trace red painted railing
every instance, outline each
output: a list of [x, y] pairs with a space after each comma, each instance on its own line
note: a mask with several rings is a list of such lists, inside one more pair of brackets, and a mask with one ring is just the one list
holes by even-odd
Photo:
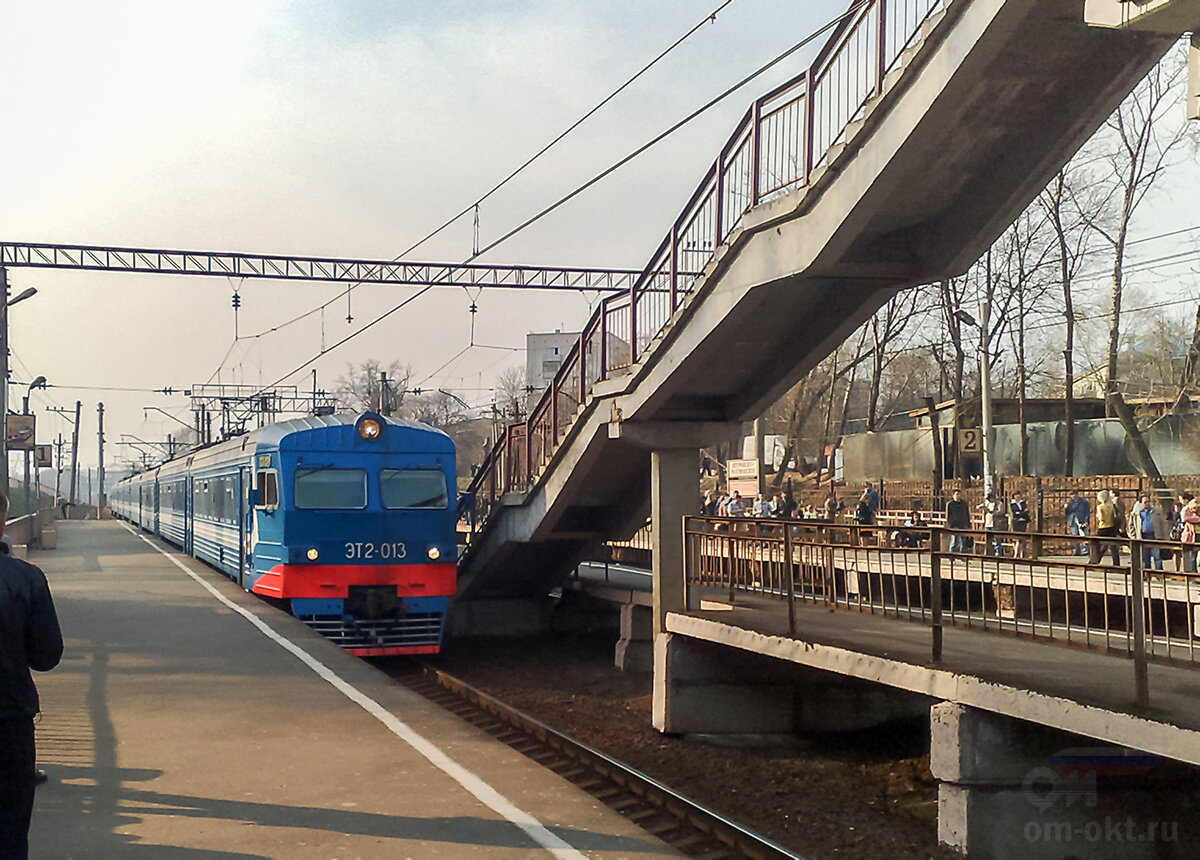
[[631, 289], [603, 300], [526, 422], [508, 427], [487, 455], [469, 490], [475, 494], [475, 524], [482, 524], [503, 493], [527, 491], [548, 462], [596, 382], [628, 373], [691, 293], [705, 266], [751, 208], [808, 184], [812, 173], [825, 165], [830, 149], [844, 140], [848, 126], [862, 118], [869, 101], [882, 91], [884, 79], [899, 63], [903, 52], [916, 42], [927, 19], [944, 8], [947, 0], [859, 0], [835, 29], [810, 68], [753, 102]]

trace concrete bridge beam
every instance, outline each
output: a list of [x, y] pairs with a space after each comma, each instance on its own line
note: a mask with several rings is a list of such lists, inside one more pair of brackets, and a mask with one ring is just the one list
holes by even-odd
[[1057, 860], [1064, 857], [1113, 858], [1146, 858], [1170, 856], [1199, 837], [1194, 812], [1198, 798], [1195, 776], [1182, 767], [1123, 747], [1102, 745], [1094, 740], [952, 702], [944, 702], [931, 707], [931, 771], [938, 785], [938, 840], [974, 858], [1022, 857], [1031, 860]]
[[1084, 19], [1088, 25], [1113, 29], [1125, 29], [1164, 34], [1182, 34], [1200, 28], [1200, 0], [1085, 0]]
[[656, 728], [667, 733], [744, 734], [781, 734], [852, 731], [875, 727], [894, 720], [921, 717], [928, 713], [930, 698], [846, 676], [803, 667], [737, 649], [726, 648], [678, 634], [665, 633], [654, 638], [654, 679], [651, 717]]

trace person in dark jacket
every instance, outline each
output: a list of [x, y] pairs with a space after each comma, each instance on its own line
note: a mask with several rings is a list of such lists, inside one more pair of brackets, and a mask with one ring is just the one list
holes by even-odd
[[[38, 696], [30, 670], [47, 671], [58, 665], [64, 648], [58, 620], [46, 578], [40, 568], [9, 555], [7, 545], [0, 541], [0, 858], [22, 860], [28, 856], [28, 833], [34, 800], [35, 768], [34, 718], [39, 710]], [[7, 514], [8, 499], [0, 493], [0, 537]]]
[[971, 529], [970, 514], [967, 502], [963, 499], [960, 489], [955, 489], [952, 494], [952, 499], [947, 503], [945, 512], [947, 529], [951, 530], [949, 551], [953, 553], [966, 552], [972, 537], [957, 532]]

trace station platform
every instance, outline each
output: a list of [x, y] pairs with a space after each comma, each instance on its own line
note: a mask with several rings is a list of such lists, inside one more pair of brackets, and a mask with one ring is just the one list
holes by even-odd
[[51, 779], [38, 789], [30, 841], [33, 858], [390, 858], [661, 858], [679, 855], [578, 788], [418, 696], [199, 563], [118, 521], [61, 523], [57, 550], [30, 553], [48, 576], [67, 643], [61, 666], [37, 677], [43, 712], [37, 726], [39, 762]]

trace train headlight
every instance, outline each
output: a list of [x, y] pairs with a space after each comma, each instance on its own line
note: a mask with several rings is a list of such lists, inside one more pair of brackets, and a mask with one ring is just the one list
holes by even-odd
[[365, 440], [374, 440], [380, 437], [382, 430], [381, 422], [373, 418], [365, 418], [358, 424], [358, 432], [361, 438]]
[[428, 548], [427, 554], [430, 560], [435, 561], [439, 559], [441, 554], [439, 549], [435, 546], [433, 546]]
[[317, 548], [311, 548], [306, 551], [306, 556], [309, 561], [316, 561], [319, 556], [319, 552]]

